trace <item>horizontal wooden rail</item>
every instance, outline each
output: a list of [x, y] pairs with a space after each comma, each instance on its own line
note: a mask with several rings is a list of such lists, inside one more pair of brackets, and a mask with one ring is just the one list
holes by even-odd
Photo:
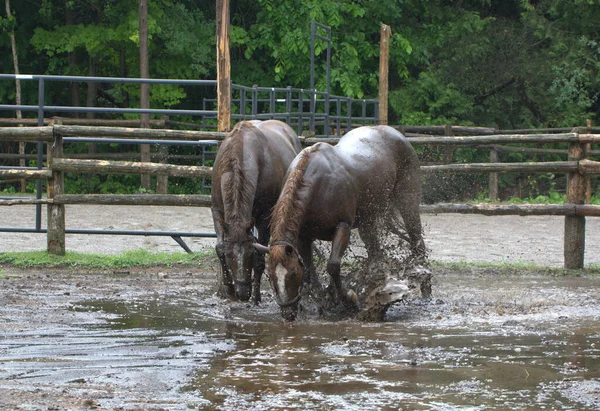
[[458, 204], [440, 203], [431, 205], [421, 205], [420, 209], [422, 213], [432, 214], [445, 213], [474, 214], [480, 214], [489, 216], [508, 215], [533, 216], [537, 215], [574, 216], [587, 216], [600, 217], [600, 205], [574, 204], [570, 203], [566, 204], [489, 204], [485, 203], [475, 204]]
[[[448, 130], [447, 126], [442, 125], [440, 126], [405, 126], [392, 126], [402, 132], [408, 132], [424, 134], [445, 134]], [[493, 128], [483, 127], [455, 126], [450, 126], [453, 134], [494, 134], [498, 132], [498, 130]]]
[[[513, 143], [517, 144], [528, 143], [550, 143], [579, 142], [579, 135], [576, 133], [564, 133], [562, 134], [538, 134], [534, 135], [528, 134], [485, 135], [473, 136], [438, 136], [408, 137], [407, 139], [414, 145], [452, 145], [471, 146], [495, 144], [508, 144]], [[312, 145], [321, 142], [336, 144], [340, 138], [330, 138], [300, 137], [304, 145]], [[600, 141], [600, 135], [586, 135], [586, 140], [594, 140], [597, 136], [598, 140], [590, 142]]]
[[160, 194], [61, 194], [52, 199], [45, 198], [39, 199], [32, 198], [14, 199], [0, 199], [0, 206], [28, 205], [35, 204], [51, 204], [74, 205], [84, 204], [107, 205], [158, 206], [187, 206], [210, 207], [211, 203], [211, 195], [182, 195]]
[[[58, 195], [54, 200], [42, 199], [12, 199], [8, 200], [0, 199], [0, 206], [24, 205], [33, 204], [58, 204], [73, 205], [84, 204], [107, 205], [152, 206], [187, 206], [210, 207], [212, 198], [208, 195], [179, 195], [157, 194], [133, 194], [129, 195], [123, 194], [64, 194]], [[600, 217], [600, 205], [566, 204], [490, 204], [486, 203], [466, 204], [439, 203], [431, 205], [420, 205], [420, 213], [429, 214], [456, 213], [461, 214], [480, 214], [490, 216], [510, 215], [529, 216], [577, 216]]]
[[[203, 178], [212, 178], [212, 168], [204, 166], [190, 166], [155, 163], [78, 159], [57, 158], [52, 161], [51, 169], [55, 171], [84, 173], [113, 174], [128, 174], [151, 173], [157, 175], [166, 175], [174, 177]], [[588, 160], [578, 161], [514, 163], [482, 163], [431, 165], [421, 166], [421, 170], [426, 173], [437, 172], [470, 173], [511, 172], [547, 172], [558, 173], [579, 172], [583, 174], [600, 174], [600, 162]], [[49, 179], [52, 171], [47, 169], [37, 170], [19, 170], [0, 170], [0, 179]]]
[[571, 142], [578, 142], [578, 134], [574, 133], [566, 133], [562, 134], [547, 134], [525, 135], [491, 135], [469, 136], [439, 136], [407, 138], [414, 145], [459, 145], [463, 146], [468, 145], [494, 144], [527, 143], [548, 143]]
[[439, 171], [459, 173], [490, 172], [546, 172], [565, 173], [578, 171], [578, 163], [575, 161], [562, 161], [558, 162], [534, 162], [512, 163], [481, 163], [459, 164], [451, 164], [437, 165], [421, 166], [422, 172], [434, 172]]
[[192, 206], [209, 207], [211, 204], [211, 195], [180, 195], [158, 194], [133, 194], [129, 195], [121, 194], [62, 194], [56, 196], [53, 201], [56, 204], [86, 204], [109, 205], [170, 206]]
[[[478, 147], [481, 148], [491, 149], [503, 152], [508, 152], [525, 154], [540, 155], [567, 155], [568, 153], [567, 148], [563, 149], [545, 149], [526, 147], [503, 146], [501, 145], [483, 145]], [[586, 150], [586, 155], [596, 156], [600, 155], [600, 150]]]
[[50, 125], [45, 127], [0, 127], [0, 141], [19, 141], [30, 142], [43, 141], [48, 142], [54, 139], [52, 127]]
[[223, 140], [227, 133], [219, 132], [160, 129], [126, 128], [122, 127], [95, 127], [81, 126], [55, 125], [53, 129], [63, 137], [93, 137], [100, 138], [104, 137], [138, 139], [155, 139], [174, 140], [178, 139], [185, 140]]
[[144, 174], [165, 175], [175, 177], [208, 178], [212, 177], [212, 168], [205, 166], [190, 166], [166, 164], [147, 162], [112, 161], [102, 160], [91, 160], [77, 159], [57, 158], [52, 161], [51, 167], [53, 171], [105, 174]]
[[583, 159], [579, 161], [579, 172], [582, 174], [596, 174], [600, 173], [600, 162], [586, 159]]
[[600, 143], [600, 134], [579, 134], [579, 143], [582, 144], [589, 144]]
[[431, 165], [421, 166], [422, 172], [434, 172], [438, 171], [458, 173], [493, 172], [537, 172], [560, 173], [578, 172], [582, 174], [600, 174], [600, 162], [584, 159], [579, 161], [538, 162], [502, 163], [481, 163]]
[[[112, 119], [95, 119], [83, 118], [61, 117], [55, 117], [51, 118], [43, 118], [43, 125], [48, 125], [53, 121], [60, 120], [62, 124], [67, 125], [102, 126], [136, 127], [140, 127], [140, 120]], [[38, 126], [38, 118], [0, 118], [0, 126], [15, 126], [19, 125], [32, 126]], [[151, 119], [149, 121], [150, 127], [157, 128], [164, 128], [167, 122], [167, 119]]]
[[0, 199], [0, 206], [26, 205], [39, 204], [47, 204], [48, 200], [45, 198], [40, 199], [32, 198], [24, 198], [22, 199], [18, 198], [14, 198], [12, 199]]
[[54, 140], [55, 132], [64, 137], [84, 137], [107, 138], [150, 139], [175, 140], [192, 140], [196, 141], [205, 140], [223, 140], [227, 134], [222, 132], [157, 129], [133, 128], [118, 127], [53, 125], [55, 126], [29, 127], [0, 127], [0, 141], [43, 141], [50, 142]]
[[47, 179], [51, 178], [52, 174], [51, 170], [47, 169], [32, 170], [12, 169], [0, 169], [0, 181], [7, 179]]

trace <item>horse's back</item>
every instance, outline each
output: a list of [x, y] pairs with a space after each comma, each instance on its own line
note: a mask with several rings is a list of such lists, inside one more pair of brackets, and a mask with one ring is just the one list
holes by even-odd
[[300, 152], [302, 148], [301, 143], [295, 131], [287, 124], [278, 120], [268, 120], [264, 121], [256, 120], [252, 120], [247, 122], [256, 127], [267, 139], [268, 144], [283, 152], [283, 154], [293, 153], [294, 156]]
[[[278, 120], [269, 120], [265, 121], [255, 120], [238, 122], [224, 141], [218, 153], [216, 163], [228, 158], [235, 157], [244, 162], [247, 170], [260, 168], [260, 163], [283, 162], [286, 168], [302, 147], [299, 138], [290, 126]], [[229, 146], [237, 146], [238, 150], [229, 150]]]
[[335, 147], [336, 150], [343, 159], [349, 162], [354, 166], [362, 169], [373, 168], [379, 168], [380, 162], [387, 158], [391, 158], [396, 163], [414, 162], [417, 158], [413, 148], [403, 134], [391, 127], [387, 126], [366, 126], [354, 129], [342, 137], [339, 142]]
[[[243, 191], [247, 193], [245, 197], [253, 200], [253, 215], [266, 213], [274, 204], [284, 183], [285, 172], [296, 155], [301, 149], [301, 143], [293, 129], [283, 122], [276, 120], [261, 121], [257, 120], [250, 120], [237, 123], [222, 144], [215, 161], [213, 175], [213, 191], [213, 200], [218, 203], [222, 203], [227, 192], [234, 192]], [[243, 176], [239, 178], [229, 178], [222, 180], [223, 176], [229, 172]]]

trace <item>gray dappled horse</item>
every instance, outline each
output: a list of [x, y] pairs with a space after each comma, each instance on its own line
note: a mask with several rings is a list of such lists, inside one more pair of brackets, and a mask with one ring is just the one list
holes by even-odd
[[[227, 136], [219, 148], [213, 168], [212, 185], [212, 204], [211, 208], [217, 240], [216, 250], [222, 269], [221, 281], [219, 294], [225, 297], [237, 298], [246, 302], [252, 294], [255, 305], [260, 302], [260, 284], [265, 265], [265, 258], [263, 254], [257, 254], [253, 244], [257, 241], [261, 244], [267, 244], [269, 240], [269, 219], [272, 209], [278, 198], [285, 180], [285, 175], [289, 165], [302, 148], [301, 144], [294, 130], [285, 123], [276, 120], [260, 121], [240, 121]], [[253, 234], [253, 227], [257, 228], [258, 240]]]
[[[380, 253], [380, 237], [382, 228], [398, 232], [401, 216], [414, 255], [425, 255], [419, 208], [421, 190], [418, 158], [413, 148], [402, 134], [389, 126], [368, 126], [354, 129], [342, 137], [336, 147], [321, 142], [303, 150], [296, 158], [290, 167], [285, 185], [274, 209], [271, 221], [271, 242], [269, 247], [255, 245], [259, 251], [270, 253], [268, 272], [275, 296], [284, 318], [291, 321], [296, 318], [303, 282], [310, 282], [310, 276], [313, 271], [312, 242], [317, 239], [332, 242], [332, 249], [327, 266], [327, 271], [331, 278], [334, 298], [347, 303], [352, 294], [343, 294], [340, 276], [341, 259], [349, 243], [351, 229], [357, 227], [371, 259]], [[381, 227], [377, 224], [383, 221], [387, 226]]]

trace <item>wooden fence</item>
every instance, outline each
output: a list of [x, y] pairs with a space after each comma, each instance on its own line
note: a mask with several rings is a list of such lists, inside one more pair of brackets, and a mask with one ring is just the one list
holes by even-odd
[[[48, 252], [60, 255], [65, 253], [65, 204], [145, 205], [182, 206], [210, 206], [210, 195], [105, 195], [101, 194], [73, 195], [64, 194], [64, 172], [134, 174], [147, 173], [161, 175], [197, 178], [211, 178], [211, 167], [177, 165], [156, 163], [65, 158], [63, 150], [63, 137], [81, 137], [180, 140], [223, 140], [224, 133], [214, 132], [112, 127], [95, 127], [60, 125], [36, 127], [0, 127], [0, 141], [42, 141], [47, 143], [47, 166], [38, 170], [0, 169], [0, 179], [13, 179], [18, 178], [47, 180], [47, 199], [22, 199], [0, 200], [0, 205], [31, 204], [47, 204], [48, 221], [47, 236]], [[570, 269], [583, 268], [585, 248], [585, 216], [600, 216], [600, 206], [584, 204], [585, 196], [584, 176], [600, 173], [600, 163], [586, 158], [586, 148], [591, 144], [600, 142], [600, 135], [580, 132], [575, 128], [573, 132], [557, 134], [508, 134], [500, 135], [408, 137], [413, 145], [478, 146], [518, 143], [569, 143], [568, 161], [513, 163], [482, 163], [433, 165], [420, 167], [424, 173], [445, 171], [457, 173], [488, 172], [550, 172], [567, 174], [567, 204], [559, 205], [441, 204], [422, 206], [422, 211], [429, 213], [477, 213], [487, 215], [565, 215], [564, 252], [564, 267]], [[301, 138], [305, 146], [321, 141], [333, 144], [337, 143], [338, 139]]]

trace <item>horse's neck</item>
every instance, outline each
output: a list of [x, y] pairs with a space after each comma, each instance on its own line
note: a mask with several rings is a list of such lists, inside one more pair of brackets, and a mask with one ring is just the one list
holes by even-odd
[[283, 211], [272, 221], [273, 227], [271, 231], [271, 242], [280, 241], [288, 242], [294, 245], [298, 243], [303, 222], [307, 207], [310, 200], [310, 194], [311, 187], [306, 185], [301, 188], [297, 194], [298, 197], [287, 197], [285, 206], [279, 211]]
[[226, 183], [226, 187], [224, 191], [227, 196], [225, 203], [224, 217], [226, 221], [231, 221], [238, 220], [246, 222], [250, 221], [252, 217], [253, 205], [256, 194], [257, 186], [257, 181], [248, 174], [244, 172], [244, 165], [240, 163], [239, 167], [234, 167], [230, 170], [232, 174], [231, 178]]

